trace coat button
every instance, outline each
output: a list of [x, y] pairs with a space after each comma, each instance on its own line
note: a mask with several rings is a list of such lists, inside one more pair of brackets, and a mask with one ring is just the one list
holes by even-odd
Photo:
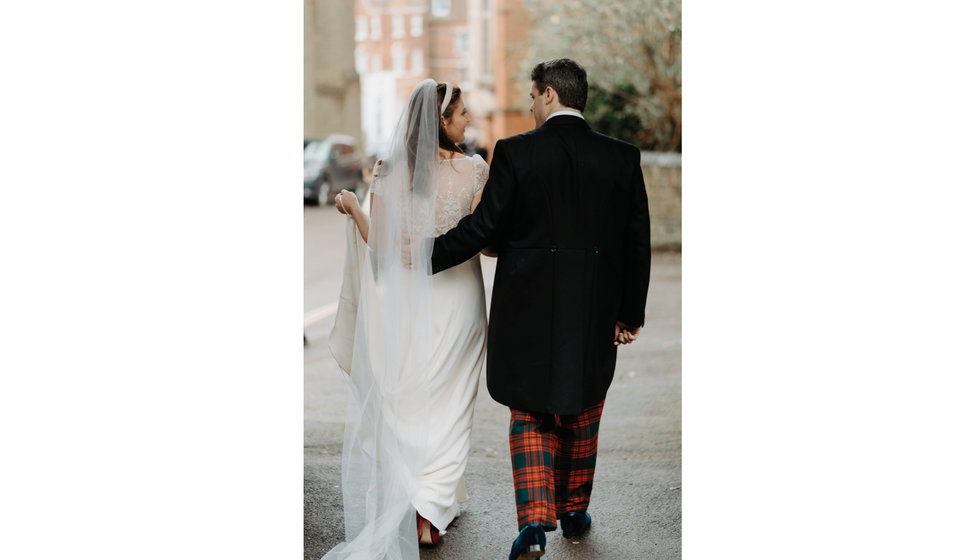
[[599, 254], [599, 248], [597, 247], [592, 248], [594, 249], [594, 254]]
[[556, 253], [557, 249], [557, 246], [552, 246], [550, 250], [552, 253]]

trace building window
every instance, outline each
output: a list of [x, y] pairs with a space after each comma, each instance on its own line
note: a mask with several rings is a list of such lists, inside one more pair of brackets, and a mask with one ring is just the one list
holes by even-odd
[[378, 72], [382, 70], [382, 62], [380, 54], [374, 54], [371, 58], [371, 66], [370, 70], [373, 72]]
[[382, 35], [381, 24], [381, 20], [380, 16], [372, 16], [370, 21], [371, 21], [371, 31], [370, 35], [372, 39], [380, 39]]
[[404, 17], [400, 15], [392, 17], [392, 38], [400, 38], [404, 36]]
[[469, 36], [467, 32], [456, 32], [454, 35], [454, 50], [457, 55], [464, 55], [468, 53], [469, 47]]
[[411, 35], [415, 37], [420, 37], [423, 33], [423, 19], [421, 15], [413, 15], [411, 21]]
[[451, 0], [432, 0], [432, 15], [436, 17], [444, 17], [449, 15], [451, 11]]
[[363, 16], [356, 17], [356, 24], [355, 41], [362, 41], [368, 38], [368, 23], [367, 19]]
[[411, 57], [411, 70], [413, 74], [420, 74], [424, 73], [424, 55], [422, 49], [418, 48], [413, 49]]
[[397, 77], [405, 73], [405, 53], [404, 49], [400, 43], [395, 43], [392, 47], [391, 53], [392, 59], [392, 69]]

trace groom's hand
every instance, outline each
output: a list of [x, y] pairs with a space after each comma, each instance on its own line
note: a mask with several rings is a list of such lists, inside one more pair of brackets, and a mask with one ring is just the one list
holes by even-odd
[[632, 327], [621, 322], [617, 322], [614, 331], [614, 345], [617, 346], [623, 344], [628, 344], [633, 342], [637, 339], [640, 328], [638, 327]]

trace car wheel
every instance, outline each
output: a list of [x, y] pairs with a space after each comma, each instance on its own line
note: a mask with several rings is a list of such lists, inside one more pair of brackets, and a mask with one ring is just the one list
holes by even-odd
[[321, 181], [318, 187], [317, 196], [317, 202], [318, 206], [325, 206], [329, 203], [330, 199], [330, 184], [325, 181]]

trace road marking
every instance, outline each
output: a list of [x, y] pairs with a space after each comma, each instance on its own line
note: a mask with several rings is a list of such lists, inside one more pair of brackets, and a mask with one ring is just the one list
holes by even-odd
[[307, 312], [304, 316], [304, 328], [309, 326], [314, 323], [329, 317], [336, 313], [338, 306], [338, 300], [317, 309]]

